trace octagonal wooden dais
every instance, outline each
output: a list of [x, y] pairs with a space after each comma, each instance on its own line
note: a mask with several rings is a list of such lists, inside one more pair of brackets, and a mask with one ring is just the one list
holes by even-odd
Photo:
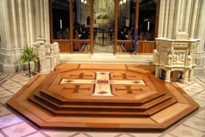
[[165, 83], [155, 77], [148, 71], [137, 66], [127, 65], [102, 65], [66, 64], [61, 64], [50, 73], [46, 75], [39, 75], [34, 78], [28, 83], [15, 95], [7, 102], [8, 106], [9, 106], [38, 126], [42, 128], [88, 128], [121, 129], [165, 129], [197, 109], [198, 105], [180, 88], [175, 83]]

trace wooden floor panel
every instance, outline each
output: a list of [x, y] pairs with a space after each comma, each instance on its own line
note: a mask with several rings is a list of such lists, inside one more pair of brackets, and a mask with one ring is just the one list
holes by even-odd
[[[98, 103], [98, 104], [90, 102], [88, 103], [79, 103], [81, 102], [73, 103], [72, 104], [66, 103], [64, 104], [53, 101], [52, 100], [51, 98], [43, 96], [43, 95], [38, 92], [35, 92], [32, 97], [38, 99], [36, 100], [45, 101], [43, 102], [49, 104], [58, 109], [64, 109], [75, 108], [79, 109], [83, 108], [88, 109], [94, 108], [95, 109], [99, 108], [110, 109], [116, 109], [139, 110], [143, 110], [148, 109], [158, 104], [168, 100], [171, 99], [171, 96], [167, 95], [163, 95], [146, 103], [142, 105], [132, 104], [119, 104], [121, 103], [115, 104], [106, 104]], [[32, 98], [31, 100], [33, 100]]]
[[[37, 75], [6, 103], [9, 106], [36, 125], [41, 128], [90, 128], [119, 129], [165, 129], [197, 109], [198, 109], [198, 105], [180, 88], [176, 85], [172, 83], [165, 83], [155, 77], [150, 73], [149, 66], [141, 67], [143, 66], [121, 65], [86, 65], [76, 64], [74, 65], [62, 64], [57, 66], [54, 71], [46, 75]], [[66, 78], [66, 83], [62, 85], [61, 82]], [[117, 84], [120, 79], [121, 84]]]

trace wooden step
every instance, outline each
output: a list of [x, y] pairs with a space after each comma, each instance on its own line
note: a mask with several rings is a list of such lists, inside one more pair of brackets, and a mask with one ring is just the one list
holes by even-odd
[[[7, 102], [7, 105], [40, 128], [61, 129], [61, 130], [68, 129], [78, 129], [91, 130], [95, 129], [102, 130], [110, 129], [107, 131], [120, 130], [126, 131], [129, 130], [144, 130], [156, 132], [166, 129], [191, 113], [199, 107], [188, 95], [177, 86], [172, 83], [160, 83], [159, 79], [143, 70], [141, 66], [120, 65], [115, 66], [111, 64], [110, 66], [104, 65], [79, 65], [71, 64], [56, 68], [56, 72], [52, 72], [46, 76], [44, 74], [37, 76], [27, 84]], [[155, 89], [166, 93], [166, 96], [172, 96], [171, 98], [156, 104], [152, 107], [148, 107], [149, 103], [153, 102], [163, 97], [158, 97], [145, 103], [146, 102], [130, 103], [122, 103], [116, 102], [111, 105], [114, 109], [109, 111], [105, 110], [112, 103], [106, 102], [108, 103], [100, 102], [91, 104], [92, 102], [82, 104], [83, 102], [78, 103], [78, 101], [65, 103], [64, 105], [62, 101], [58, 102], [44, 96], [40, 96], [41, 98], [34, 97], [34, 93], [41, 90], [43, 87], [46, 91], [51, 90], [55, 93], [54, 95], [63, 97], [69, 99], [69, 94], [63, 94], [67, 91], [58, 90], [59, 82], [61, 78], [65, 78], [72, 73], [78, 74], [80, 70], [86, 72], [89, 71], [100, 71], [98, 70], [106, 71], [110, 71], [117, 74], [121, 74], [121, 71], [126, 71], [124, 73], [131, 75], [130, 71], [136, 71], [134, 75], [141, 78], [147, 85], [151, 91], [154, 85]], [[56, 104], [60, 106], [74, 108], [82, 105], [87, 109], [78, 111], [70, 110], [61, 110], [55, 106]], [[123, 111], [118, 108], [120, 107], [124, 108], [125, 107], [132, 108], [136, 106], [137, 108], [141, 105], [148, 108], [144, 111], [136, 110]], [[137, 94], [127, 95], [127, 100], [135, 100]], [[72, 72], [63, 72], [65, 67], [66, 70], [76, 69]], [[101, 106], [102, 108], [98, 110], [94, 110], [96, 106]], [[83, 94], [79, 94], [79, 98], [85, 98], [88, 96], [80, 96]], [[126, 94], [120, 94], [122, 100]], [[146, 92], [148, 90], [142, 90], [141, 95]], [[149, 87], [149, 81], [153, 86]], [[85, 107], [94, 108], [89, 110]], [[76, 95], [76, 101], [78, 96]], [[45, 97], [48, 100], [44, 100]], [[55, 75], [57, 76], [55, 80]], [[53, 100], [54, 104], [52, 104]]]
[[44, 96], [43, 96], [38, 92], [34, 93], [34, 95], [35, 99], [39, 99], [50, 105], [51, 105], [57, 109], [65, 110], [68, 109], [99, 109], [116, 109], [133, 110], [145, 110], [150, 108], [171, 98], [171, 96], [164, 94], [166, 95], [161, 96], [158, 98], [154, 100], [152, 100], [144, 104], [140, 105], [135, 105], [121, 104], [119, 103], [118, 105], [108, 104], [87, 104], [83, 103], [73, 104], [66, 103], [68, 104], [60, 104], [54, 100], [50, 99], [52, 98], [47, 98]]
[[122, 104], [137, 105], [141, 105], [157, 98], [166, 94], [166, 92], [161, 91], [148, 97], [144, 98], [141, 100], [108, 100], [104, 99], [106, 100], [102, 100], [98, 99], [100, 100], [92, 99], [89, 100], [85, 99], [60, 99], [60, 97], [54, 93], [50, 93], [46, 91], [42, 91], [41, 89], [40, 94], [41, 92], [42, 96], [46, 96], [45, 97], [53, 99], [60, 104], [67, 103], [75, 103], [73, 104], [77, 103], [82, 104], [82, 103], [89, 104], [94, 104], [92, 103], [99, 104], [97, 103], [102, 104], [102, 103], [105, 104], [111, 104], [115, 105], [119, 104], [120, 101], [120, 105]]
[[55, 108], [54, 107], [44, 103], [43, 101], [37, 100], [32, 96], [31, 95], [28, 99], [32, 102], [36, 104], [42, 108], [46, 110], [54, 115], [59, 116], [83, 116], [81, 115], [90, 116], [96, 116], [100, 117], [104, 116], [113, 117], [117, 116], [122, 117], [147, 117], [166, 108], [175, 103], [176, 103], [176, 100], [174, 99], [170, 99], [166, 101], [162, 102], [164, 103], [159, 104], [154, 107], [143, 112], [144, 111], [130, 111], [112, 110], [108, 111], [103, 109], [83, 110], [59, 110]]
[[110, 112], [106, 111], [76, 111], [72, 110], [68, 111], [56, 110], [50, 106], [47, 105], [42, 103], [43, 102], [38, 101], [31, 97], [29, 97], [28, 100], [35, 104], [39, 106], [43, 109], [49, 112], [53, 115], [58, 116], [86, 116], [90, 117], [88, 116], [106, 117], [106, 116], [109, 117], [113, 117], [111, 116], [118, 117], [116, 116], [121, 117], [134, 116], [138, 117], [142, 116], [140, 117], [148, 117], [148, 115], [141, 113], [142, 114], [131, 112], [133, 113], [123, 112], [116, 112], [108, 111]]

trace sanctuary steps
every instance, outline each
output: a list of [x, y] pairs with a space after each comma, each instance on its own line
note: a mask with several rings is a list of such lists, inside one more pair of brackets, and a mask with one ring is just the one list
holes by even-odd
[[[179, 87], [172, 83], [165, 83], [151, 74], [149, 70], [143, 69], [142, 66], [126, 65], [97, 65], [75, 64], [70, 65], [66, 64], [62, 64], [57, 66], [54, 71], [46, 75], [44, 74], [35, 76], [33, 80], [28, 83], [15, 95], [6, 104], [22, 115], [40, 128], [58, 128], [62, 129], [67, 128], [96, 129], [148, 129], [157, 130], [166, 129], [198, 108], [198, 105]], [[144, 68], [149, 68], [147, 65]]]

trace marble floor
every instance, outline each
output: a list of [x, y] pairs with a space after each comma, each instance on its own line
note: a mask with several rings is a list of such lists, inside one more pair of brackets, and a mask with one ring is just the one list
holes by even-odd
[[[205, 76], [195, 77], [193, 81], [186, 84], [176, 83], [181, 87], [200, 105], [200, 109], [182, 120], [168, 129], [163, 132], [143, 132], [138, 131], [134, 132], [134, 131], [130, 132], [104, 131], [94, 131], [66, 130], [60, 131], [62, 130], [45, 130], [39, 129], [22, 117], [11, 110], [7, 108], [5, 104], [7, 100], [13, 96], [24, 84], [28, 82], [29, 78], [27, 77], [25, 73], [9, 74], [8, 75], [5, 80], [5, 74], [0, 73], [0, 79], [1, 83], [0, 84], [0, 137], [58, 137], [205, 137]], [[4, 76], [4, 80], [1, 80], [3, 78]]]
[[113, 53], [114, 47], [113, 45], [103, 46], [102, 46], [95, 44], [94, 49], [94, 53]]

